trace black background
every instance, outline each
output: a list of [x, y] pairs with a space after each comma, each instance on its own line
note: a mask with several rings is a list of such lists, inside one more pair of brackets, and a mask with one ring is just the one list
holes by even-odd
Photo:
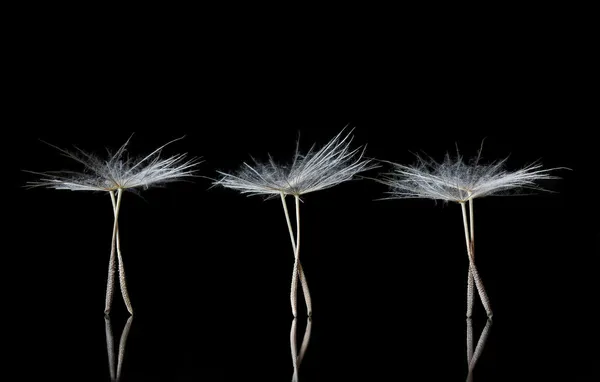
[[[509, 156], [507, 167], [513, 170], [540, 158], [545, 167], [569, 167], [554, 173], [563, 179], [540, 184], [554, 193], [478, 199], [475, 204], [477, 264], [494, 308], [494, 325], [475, 372], [475, 381], [542, 380], [552, 376], [587, 381], [597, 360], [586, 348], [595, 335], [592, 258], [597, 251], [597, 206], [592, 202], [595, 180], [585, 180], [597, 122], [588, 120], [593, 103], [588, 97], [590, 53], [575, 31], [566, 36], [558, 25], [514, 30], [500, 24], [485, 35], [462, 29], [451, 36], [441, 31], [399, 32], [395, 45], [380, 44], [357, 33], [322, 41], [324, 48], [305, 46], [300, 39], [278, 40], [272, 31], [254, 34], [195, 31], [197, 38], [183, 41], [184, 27], [167, 36], [147, 30], [131, 30], [120, 36], [106, 35], [107, 26], [85, 33], [55, 25], [49, 33], [24, 31], [25, 43], [15, 41], [8, 103], [10, 140], [3, 142], [11, 170], [11, 196], [5, 199], [7, 225], [4, 282], [9, 362], [23, 380], [39, 374], [64, 380], [109, 380], [103, 312], [112, 220], [108, 194], [22, 188], [37, 177], [21, 170], [41, 171], [80, 168], [39, 139], [64, 148], [76, 146], [102, 155], [105, 147], [116, 149], [133, 133], [130, 152], [144, 154], [174, 138], [186, 137], [163, 150], [165, 155], [183, 152], [204, 158], [197, 175], [216, 178], [216, 170], [233, 171], [251, 156], [264, 160], [268, 152], [283, 163], [291, 158], [299, 132], [301, 149], [325, 143], [347, 125], [354, 127], [355, 145], [368, 143], [367, 156], [402, 163], [414, 162], [413, 152], [424, 152], [439, 159], [457, 146], [466, 157], [475, 155], [485, 137], [483, 159], [492, 160]], [[210, 188], [210, 180], [199, 178], [133, 194], [124, 193], [120, 219], [121, 241], [131, 299], [136, 313], [128, 339], [122, 381], [291, 380], [289, 288], [293, 258], [280, 201], [243, 196], [231, 190]], [[311, 341], [299, 374], [302, 381], [373, 380], [464, 380], [466, 373], [465, 319], [467, 260], [459, 205], [423, 200], [376, 201], [387, 189], [371, 180], [358, 180], [302, 197], [302, 260], [313, 296], [314, 314]], [[117, 293], [111, 318], [117, 340], [128, 315]], [[476, 340], [485, 323], [485, 311], [477, 304], [474, 321]], [[299, 343], [305, 328], [304, 308], [300, 302]], [[384, 167], [366, 174], [375, 177]]]

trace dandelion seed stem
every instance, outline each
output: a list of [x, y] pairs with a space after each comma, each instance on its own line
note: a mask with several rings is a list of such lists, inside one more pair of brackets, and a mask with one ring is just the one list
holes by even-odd
[[292, 311], [295, 318], [297, 315], [297, 292], [298, 272], [300, 244], [300, 201], [299, 196], [295, 195], [296, 213], [296, 235], [295, 258], [292, 278], [290, 300], [291, 298]]
[[[120, 246], [120, 236], [117, 222], [116, 244], [118, 264], [119, 266], [119, 275], [120, 287], [123, 298], [126, 305], [127, 309], [132, 316], [133, 314], [133, 310], [128, 293], [126, 283], [126, 278], [124, 268], [124, 263], [122, 257]], [[111, 198], [115, 215], [115, 219], [117, 219], [116, 203], [115, 201], [114, 192], [111, 192]], [[122, 193], [122, 189], [119, 189], [117, 198], [120, 200]]]
[[469, 237], [469, 230], [465, 202], [460, 202], [461, 206], [463, 219], [467, 251], [469, 259], [469, 266], [472, 273], [475, 285], [476, 286], [483, 305], [489, 318], [492, 318], [493, 314], [490, 305], [489, 300], [484, 288], [483, 283], [476, 268], [472, 254], [471, 247], [471, 243]]
[[[111, 308], [114, 290], [114, 278], [116, 271], [116, 260], [115, 256], [116, 248], [116, 241], [118, 225], [118, 214], [120, 207], [121, 198], [119, 193], [116, 203], [113, 208], [115, 219], [114, 219], [112, 239], [111, 246], [111, 253], [109, 262], [109, 266], [105, 307], [104, 313], [109, 315]], [[111, 199], [114, 199], [114, 191], [110, 191]]]
[[[471, 317], [474, 301], [474, 281], [472, 273], [470, 266], [468, 271], [467, 294], [467, 317]], [[471, 255], [474, 259], [474, 220], [473, 201], [472, 197], [469, 201], [469, 214], [470, 236], [470, 241]], [[471, 194], [469, 191], [469, 196]]]
[[[298, 261], [298, 269], [300, 280], [302, 286], [306, 304], [307, 308], [308, 316], [312, 316], [312, 305], [311, 298], [308, 286], [302, 265]], [[280, 193], [280, 194], [288, 228], [294, 254], [294, 257], [296, 257], [296, 246], [294, 238], [293, 228], [291, 222], [284, 193]]]

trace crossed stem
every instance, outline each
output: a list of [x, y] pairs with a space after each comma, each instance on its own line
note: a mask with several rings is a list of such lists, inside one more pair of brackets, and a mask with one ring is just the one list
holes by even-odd
[[118, 217], [122, 195], [122, 189], [118, 189], [116, 198], [113, 190], [109, 191], [112, 203], [114, 215], [114, 221], [111, 248], [111, 254], [109, 262], [109, 268], [107, 286], [105, 309], [105, 314], [109, 314], [111, 309], [114, 287], [114, 281], [116, 270], [116, 264], [115, 253], [118, 261], [119, 277], [119, 282], [122, 296], [126, 305], [127, 309], [131, 315], [133, 315], [133, 311], [127, 289], [126, 282], [123, 259], [121, 254], [119, 233], [118, 228]]
[[300, 238], [300, 200], [299, 196], [295, 195], [296, 217], [296, 240], [294, 240], [294, 234], [285, 198], [285, 193], [280, 193], [281, 198], [290, 236], [290, 238], [295, 257], [291, 287], [291, 293], [290, 295], [292, 311], [295, 318], [297, 315], [297, 283], [299, 278], [301, 283], [306, 303], [308, 316], [312, 316], [312, 303], [308, 286], [304, 272], [299, 260]]
[[[474, 262], [474, 232], [473, 219], [471, 222], [471, 226], [469, 230], [469, 223], [467, 217], [465, 202], [460, 202], [461, 206], [464, 226], [466, 244], [469, 261], [469, 271], [468, 282], [473, 281], [476, 287], [483, 305], [486, 311], [488, 318], [492, 319], [493, 313], [490, 306], [489, 299], [487, 295], [482, 281]], [[473, 287], [471, 283], [470, 290], [468, 283], [467, 297], [468, 301], [467, 308], [467, 317], [471, 317], [472, 313], [473, 297]], [[473, 215], [472, 204], [474, 200], [470, 199], [470, 210], [471, 220]]]

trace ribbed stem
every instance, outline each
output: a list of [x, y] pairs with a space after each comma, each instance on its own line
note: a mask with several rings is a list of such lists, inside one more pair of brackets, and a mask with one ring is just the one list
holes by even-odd
[[297, 318], [297, 293], [298, 271], [299, 260], [300, 246], [300, 199], [296, 194], [295, 198], [296, 212], [296, 226], [295, 257], [291, 287], [291, 292], [290, 297], [293, 315]]
[[471, 317], [466, 319], [467, 323], [467, 365], [470, 365], [472, 357], [473, 357], [473, 330], [472, 321]]
[[[468, 271], [467, 294], [467, 317], [471, 318], [474, 301], [474, 281], [472, 273], [470, 266]], [[473, 199], [470, 199], [469, 206], [470, 239], [471, 251], [471, 255], [474, 260], [474, 222], [473, 203]]]
[[[117, 198], [116, 205], [113, 202], [114, 219], [112, 239], [111, 246], [111, 253], [109, 262], [109, 266], [105, 307], [104, 313], [109, 314], [110, 312], [113, 298], [114, 288], [114, 278], [116, 271], [116, 258], [115, 254], [116, 250], [116, 241], [118, 225], [118, 215], [120, 207], [121, 197], [121, 193], [119, 193]], [[114, 200], [114, 191], [110, 191], [111, 199]]]
[[465, 202], [460, 202], [461, 206], [464, 226], [465, 236], [467, 251], [469, 259], [470, 269], [472, 273], [475, 284], [479, 293], [480, 298], [485, 309], [488, 317], [492, 318], [493, 314], [490, 306], [489, 299], [485, 291], [485, 289], [474, 262], [471, 249], [472, 248], [470, 239], [469, 238], [469, 230], [466, 211]]
[[[300, 280], [302, 286], [306, 304], [308, 316], [312, 316], [312, 303], [310, 293], [302, 265], [298, 261], [298, 269]], [[288, 228], [291, 242], [295, 258], [296, 246], [295, 242], [293, 229], [290, 218], [287, 206], [285, 199], [285, 194], [282, 193], [280, 194]]]
[[[126, 305], [127, 309], [132, 316], [133, 314], [133, 310], [127, 290], [126, 279], [124, 268], [124, 264], [121, 253], [120, 244], [120, 238], [118, 226], [117, 222], [116, 243], [117, 254], [119, 269], [119, 275], [120, 287], [123, 298]], [[117, 215], [115, 198], [113, 192], [111, 192], [111, 197], [113, 205], [113, 209], [115, 213], [115, 219], [117, 219]], [[118, 198], [120, 198], [122, 193], [122, 189], [118, 189]]]

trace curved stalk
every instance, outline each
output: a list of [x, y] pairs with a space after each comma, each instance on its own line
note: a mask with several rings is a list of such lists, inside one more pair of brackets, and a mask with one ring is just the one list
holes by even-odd
[[292, 277], [290, 298], [291, 302], [292, 312], [295, 318], [297, 316], [297, 294], [298, 272], [299, 259], [300, 241], [300, 201], [299, 197], [295, 194], [296, 214], [296, 237], [295, 258]]
[[[470, 266], [468, 271], [467, 294], [467, 317], [471, 318], [474, 301], [474, 281], [472, 273]], [[469, 204], [469, 212], [470, 234], [471, 255], [474, 260], [474, 218], [473, 203], [473, 199], [470, 199]]]
[[482, 281], [475, 265], [472, 253], [472, 247], [471, 242], [469, 238], [469, 229], [467, 219], [466, 207], [464, 202], [460, 202], [461, 206], [464, 226], [465, 236], [466, 243], [470, 269], [472, 273], [475, 285], [479, 293], [480, 298], [485, 309], [488, 317], [491, 319], [493, 315], [490, 305], [488, 296], [487, 295]]
[[[124, 264], [121, 253], [120, 244], [120, 237], [117, 222], [116, 241], [116, 246], [118, 263], [120, 287], [122, 295], [128, 311], [133, 316], [133, 310], [128, 293], [126, 283], [126, 278], [124, 268]], [[113, 209], [115, 213], [115, 219], [117, 219], [117, 213], [115, 199], [114, 194], [115, 193], [111, 192], [111, 197], [113, 205]], [[122, 189], [118, 189], [118, 198], [120, 198], [122, 193]]]
[[[112, 302], [114, 289], [114, 278], [116, 271], [116, 261], [115, 257], [116, 247], [116, 241], [118, 225], [118, 213], [120, 208], [121, 198], [121, 191], [120, 189], [117, 198], [116, 205], [113, 201], [113, 207], [115, 219], [114, 219], [112, 239], [111, 246], [111, 253], [109, 263], [109, 268], [108, 275], [106, 297], [104, 314], [109, 314], [111, 309]], [[110, 191], [111, 198], [114, 202], [114, 191]]]
[[[298, 272], [304, 295], [307, 308], [308, 316], [312, 316], [312, 303], [310, 294], [303, 268], [300, 262], [298, 262]], [[291, 242], [294, 254], [294, 258], [296, 253], [296, 247], [293, 230], [287, 206], [285, 199], [285, 193], [280, 194], [288, 228]]]
[[294, 317], [298, 316], [297, 315], [297, 292], [298, 270], [299, 263], [300, 245], [300, 201], [299, 196], [295, 195], [296, 215], [296, 247], [292, 281], [291, 296], [292, 309]]

